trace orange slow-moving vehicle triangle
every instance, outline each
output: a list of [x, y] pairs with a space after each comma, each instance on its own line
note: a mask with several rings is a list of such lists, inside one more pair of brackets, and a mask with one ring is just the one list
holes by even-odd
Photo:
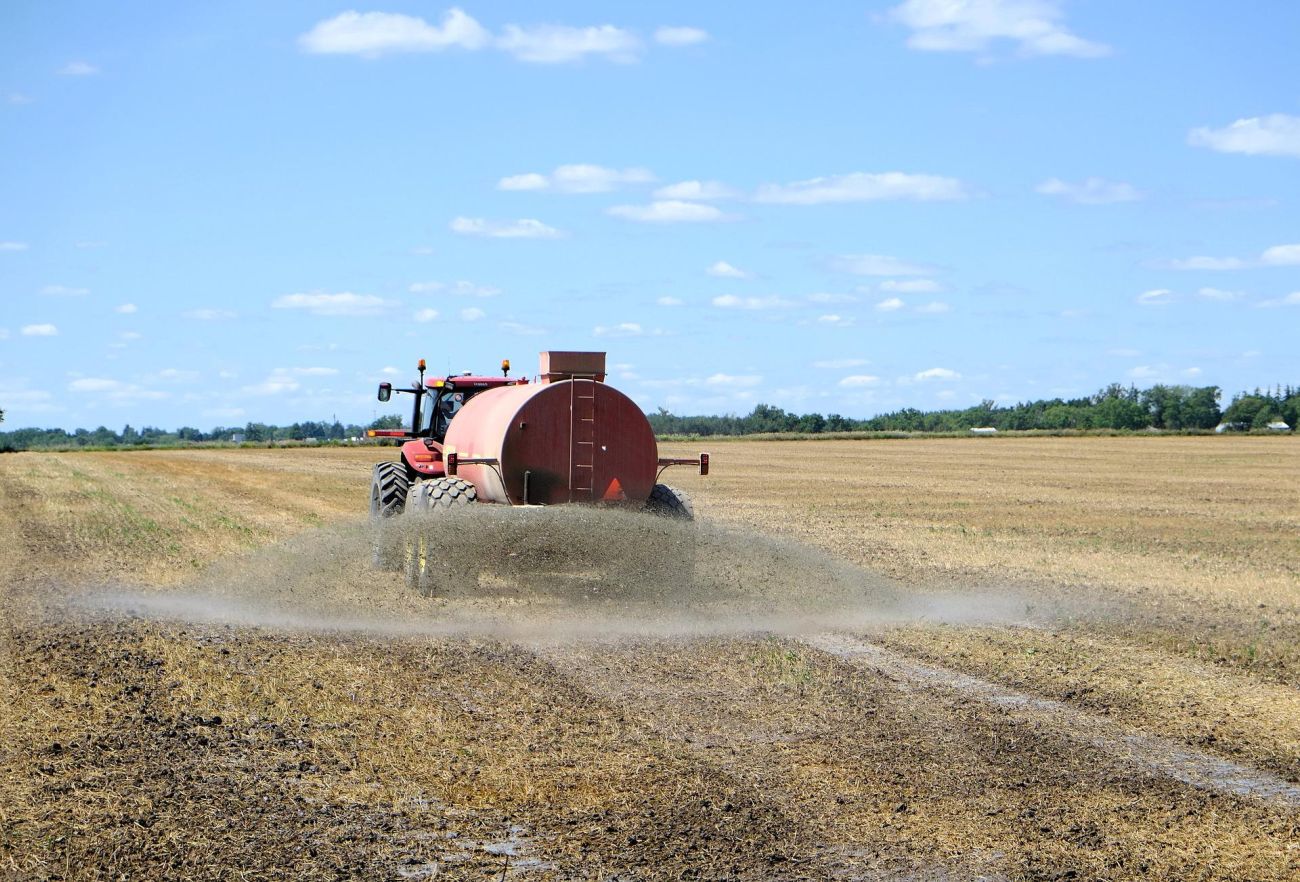
[[605, 501], [611, 501], [626, 500], [627, 497], [617, 477], [615, 477], [610, 483], [605, 492], [602, 498]]

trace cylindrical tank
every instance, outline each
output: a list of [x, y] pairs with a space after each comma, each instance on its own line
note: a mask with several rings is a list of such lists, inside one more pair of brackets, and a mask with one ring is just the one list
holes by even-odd
[[597, 501], [643, 503], [650, 495], [657, 474], [658, 456], [655, 435], [644, 413], [629, 397], [602, 382], [584, 379], [503, 387], [480, 393], [465, 404], [452, 421], [445, 438], [444, 450], [454, 450], [461, 459], [496, 459], [500, 466], [462, 464], [457, 474], [476, 485], [479, 500], [515, 504], [555, 504]]

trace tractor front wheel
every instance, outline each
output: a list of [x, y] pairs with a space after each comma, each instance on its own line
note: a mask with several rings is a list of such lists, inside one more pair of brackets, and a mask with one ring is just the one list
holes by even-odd
[[392, 540], [385, 537], [382, 527], [382, 520], [401, 514], [406, 506], [410, 482], [404, 463], [391, 461], [377, 464], [373, 469], [370, 496], [370, 512], [372, 534], [372, 562], [375, 567], [386, 570], [400, 569], [401, 561], [400, 548], [394, 550], [390, 545]]
[[394, 516], [402, 513], [406, 505], [410, 482], [405, 466], [400, 462], [389, 462], [378, 463], [373, 469], [370, 502], [370, 516], [377, 518], [385, 518]]

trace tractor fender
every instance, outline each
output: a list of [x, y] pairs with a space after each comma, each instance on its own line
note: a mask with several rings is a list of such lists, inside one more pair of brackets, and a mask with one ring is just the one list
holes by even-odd
[[405, 442], [401, 447], [401, 460], [411, 475], [426, 478], [440, 478], [445, 476], [442, 446], [429, 439], [415, 439]]

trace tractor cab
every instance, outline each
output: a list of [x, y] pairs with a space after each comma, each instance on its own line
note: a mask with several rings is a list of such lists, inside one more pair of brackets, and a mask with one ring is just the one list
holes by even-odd
[[462, 375], [430, 380], [426, 381], [426, 396], [433, 396], [431, 403], [427, 401], [422, 414], [417, 407], [415, 419], [416, 437], [429, 438], [441, 445], [451, 421], [465, 403], [478, 394], [489, 389], [515, 385], [525, 381], [517, 378], [486, 376], [477, 376], [467, 373]]
[[476, 375], [471, 372], [426, 380], [426, 362], [421, 358], [418, 363], [419, 379], [408, 388], [396, 388], [390, 383], [380, 383], [378, 389], [378, 401], [389, 402], [394, 392], [410, 394], [414, 397], [410, 429], [369, 429], [368, 437], [401, 439], [401, 461], [410, 478], [442, 476], [445, 472], [442, 457], [442, 445], [451, 422], [466, 402], [482, 392], [501, 387], [527, 384], [527, 378], [509, 377], [510, 361], [502, 360], [502, 376]]

